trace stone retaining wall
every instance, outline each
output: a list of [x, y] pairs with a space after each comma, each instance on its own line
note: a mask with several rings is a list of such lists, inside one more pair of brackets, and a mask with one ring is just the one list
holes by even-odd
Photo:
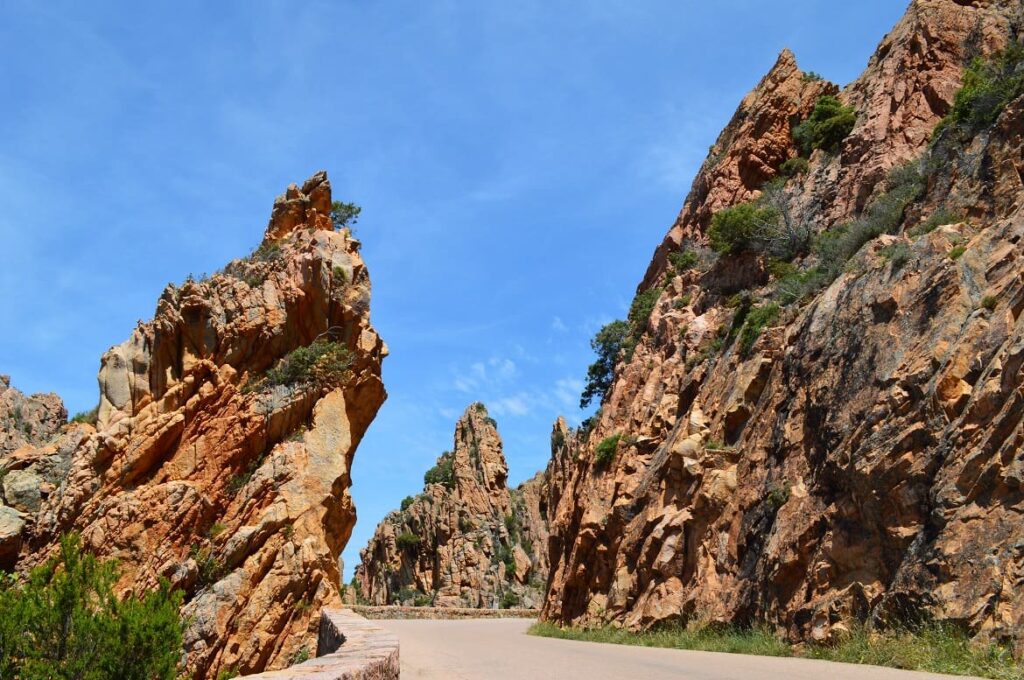
[[335, 610], [322, 610], [321, 616], [317, 652], [318, 657], [285, 669], [246, 676], [252, 678], [282, 680], [398, 680], [400, 671], [399, 662], [399, 644], [397, 638], [372, 622], [348, 609]]
[[536, 618], [539, 612], [535, 609], [496, 609], [437, 607], [378, 606], [350, 605], [353, 611], [369, 619], [457, 619], [480, 618]]

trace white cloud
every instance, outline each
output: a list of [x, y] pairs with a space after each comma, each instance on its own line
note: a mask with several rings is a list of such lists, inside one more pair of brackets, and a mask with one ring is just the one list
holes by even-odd
[[551, 328], [555, 331], [561, 333], [567, 332], [568, 328], [559, 316], [555, 316], [552, 321]]
[[530, 411], [529, 400], [529, 396], [521, 393], [516, 395], [507, 397], [500, 398], [491, 402], [489, 409], [499, 416], [526, 416]]

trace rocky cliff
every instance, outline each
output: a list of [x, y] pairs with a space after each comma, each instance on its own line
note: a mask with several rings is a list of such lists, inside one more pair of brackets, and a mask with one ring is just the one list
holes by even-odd
[[126, 341], [102, 357], [97, 425], [71, 425], [44, 447], [24, 447], [10, 454], [18, 470], [39, 482], [18, 513], [24, 523], [17, 569], [24, 571], [44, 560], [61, 534], [77, 530], [89, 550], [119, 560], [122, 576], [118, 588], [125, 593], [153, 588], [161, 576], [186, 592], [188, 671], [193, 678], [213, 678], [221, 671], [252, 672], [285, 666], [315, 635], [321, 607], [340, 603], [338, 558], [355, 524], [349, 474], [357, 445], [386, 395], [379, 375], [386, 348], [369, 321], [370, 282], [356, 242], [347, 229], [336, 230], [331, 217], [331, 187], [323, 172], [277, 198], [261, 245], [249, 258], [234, 261], [211, 277], [166, 287], [152, 321], [140, 324]]
[[403, 502], [401, 509], [389, 513], [376, 529], [355, 571], [357, 594], [371, 604], [399, 604], [482, 608], [539, 606], [548, 572], [545, 551], [547, 537], [543, 474], [511, 490], [507, 485], [508, 469], [495, 423], [481, 403], [471, 405], [456, 424], [454, 450], [444, 453], [426, 475], [424, 492]]
[[[931, 615], [998, 639], [1024, 640], [1024, 320], [1024, 211], [1024, 98], [1008, 103], [993, 123], [970, 129], [938, 124], [950, 113], [966, 66], [974, 57], [989, 58], [1021, 37], [1020, 1], [915, 0], [856, 81], [842, 89], [802, 72], [788, 51], [742, 103], [698, 173], [680, 216], [654, 254], [630, 316], [630, 338], [618, 356], [613, 379], [592, 425], [575, 433], [556, 423], [548, 472], [551, 576], [542, 616], [565, 623], [611, 622], [640, 628], [671, 619], [769, 623], [794, 639], [826, 639], [855, 620], [892, 621]], [[786, 255], [751, 246], [713, 253], [706, 248], [715, 214], [745, 203], [767, 209], [804, 242]], [[832, 150], [816, 149], [804, 163], [792, 134], [822, 94], [834, 94], [856, 114], [852, 129]]]

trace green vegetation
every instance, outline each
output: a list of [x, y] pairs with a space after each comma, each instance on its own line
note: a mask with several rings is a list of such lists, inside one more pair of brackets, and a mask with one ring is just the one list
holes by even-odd
[[436, 465], [429, 469], [424, 476], [424, 484], [440, 484], [449, 489], [454, 488], [455, 481], [453, 468], [454, 456], [453, 452], [444, 452], [438, 460]]
[[595, 448], [594, 458], [596, 467], [603, 467], [609, 464], [615, 457], [618, 445], [621, 438], [621, 434], [617, 434], [604, 438]]
[[625, 321], [617, 320], [603, 326], [591, 341], [591, 347], [597, 354], [597, 359], [588, 369], [586, 386], [581, 396], [580, 407], [585, 408], [596, 398], [600, 404], [612, 383], [616, 363], [620, 355], [629, 344], [629, 326]]
[[529, 634], [546, 637], [637, 646], [750, 654], [765, 656], [790, 656], [790, 646], [778, 638], [768, 629], [749, 629], [709, 627], [694, 629], [677, 626], [666, 626], [656, 630], [639, 633], [609, 626], [596, 628], [564, 628], [548, 622], [537, 622], [530, 627]]
[[944, 208], [940, 208], [933, 213], [921, 224], [907, 231], [908, 235], [915, 237], [930, 233], [940, 226], [950, 224], [954, 224], [963, 221], [963, 217]]
[[669, 253], [668, 258], [669, 262], [678, 275], [698, 265], [700, 259], [698, 254], [690, 249]]
[[809, 168], [809, 162], [807, 158], [797, 156], [787, 160], [780, 166], [779, 171], [780, 175], [788, 178], [807, 173]]
[[356, 224], [361, 213], [361, 207], [353, 203], [348, 203], [340, 201], [333, 201], [331, 208], [331, 218], [336, 230], [340, 230]]
[[714, 214], [708, 234], [711, 247], [721, 254], [734, 254], [746, 251], [756, 250], [759, 236], [776, 225], [779, 217], [777, 210], [771, 207], [763, 207], [754, 202], [749, 202], [723, 209]]
[[660, 287], [655, 286], [638, 293], [633, 300], [627, 318], [630, 328], [630, 337], [634, 345], [646, 332], [647, 325], [656, 303], [664, 289]]
[[804, 156], [808, 156], [817, 148], [833, 154], [838, 151], [842, 141], [850, 134], [856, 122], [856, 114], [853, 108], [845, 106], [835, 96], [823, 95], [817, 100], [814, 108], [808, 118], [792, 129], [792, 136]]
[[420, 537], [410, 532], [406, 531], [396, 536], [396, 544], [400, 551], [413, 552], [417, 551], [421, 541]]
[[213, 539], [220, 535], [226, 529], [225, 525], [219, 522], [215, 522], [207, 531], [207, 538]]
[[156, 590], [120, 601], [112, 590], [118, 576], [116, 561], [101, 562], [82, 550], [77, 534], [61, 538], [60, 553], [33, 570], [22, 584], [12, 576], [0, 575], [0, 680], [104, 680], [108, 678], [123, 680], [172, 680], [176, 675], [181, 654], [183, 625], [177, 613], [182, 600], [181, 591], [171, 591], [168, 581], [162, 580]]
[[223, 563], [214, 553], [210, 548], [193, 544], [190, 548], [190, 557], [196, 562], [198, 569], [197, 589], [202, 589], [214, 584], [224, 576], [225, 571], [225, 567]]
[[742, 354], [747, 355], [765, 327], [777, 320], [780, 313], [779, 304], [769, 303], [762, 306], [752, 307], [746, 315], [741, 329], [739, 333], [739, 348]]
[[948, 257], [954, 261], [959, 259], [966, 251], [966, 246], [962, 245], [958, 245], [951, 249], [948, 253]]
[[769, 629], [710, 626], [688, 626], [670, 625], [647, 632], [635, 632], [611, 627], [589, 628], [563, 628], [548, 622], [537, 622], [529, 630], [529, 634], [556, 638], [641, 646], [749, 654], [765, 656], [786, 656], [803, 655], [811, 658], [940, 673], [978, 676], [1003, 680], [1024, 680], [1024, 666], [1015, 662], [1009, 649], [996, 645], [974, 644], [963, 631], [951, 625], [929, 624], [912, 629], [872, 631], [860, 626], [831, 646], [809, 644], [806, 648], [793, 648]]
[[814, 71], [808, 71], [803, 73], [801, 77], [801, 81], [805, 83], [812, 82], [821, 81], [825, 78], [820, 74]]
[[506, 572], [506, 578], [511, 578], [515, 572], [516, 568], [514, 556], [512, 549], [504, 544], [499, 544], [497, 549], [494, 554], [492, 560], [495, 564], [500, 563], [504, 564]]
[[998, 303], [998, 298], [993, 295], [986, 295], [981, 299], [980, 306], [985, 309], [989, 311], [993, 311], [996, 307]]
[[407, 510], [413, 503], [415, 499], [411, 496], [407, 496], [401, 501], [400, 508], [403, 512]]
[[289, 666], [297, 665], [306, 662], [311, 658], [311, 654], [307, 646], [303, 646], [292, 655], [289, 661]]
[[898, 269], [909, 261], [911, 254], [910, 250], [906, 243], [900, 242], [886, 246], [879, 251], [879, 255], [892, 263], [894, 269]]
[[500, 607], [502, 609], [509, 609], [517, 607], [520, 605], [521, 601], [520, 597], [511, 591], [505, 591], [501, 598]]
[[413, 598], [413, 606], [420, 607], [429, 606], [433, 604], [433, 599], [431, 596], [424, 593], [416, 593]]
[[279, 244], [275, 242], [263, 242], [250, 256], [250, 260], [265, 263], [273, 263], [282, 259], [282, 251]]
[[337, 281], [343, 284], [347, 282], [348, 278], [347, 274], [344, 268], [336, 265], [332, 269], [332, 278]]
[[336, 385], [346, 377], [351, 364], [351, 354], [345, 346], [339, 343], [324, 339], [318, 339], [309, 345], [297, 348], [278, 361], [277, 365], [267, 371], [265, 375], [259, 378], [249, 380], [241, 389], [243, 394], [283, 385], [291, 387], [300, 385], [327, 386]]
[[921, 195], [926, 184], [915, 163], [911, 163], [892, 170], [887, 178], [886, 191], [870, 204], [862, 217], [821, 233], [816, 240], [814, 249], [820, 259], [825, 283], [831, 282], [841, 273], [847, 261], [855, 255], [864, 244], [882, 234], [896, 234], [902, 222], [906, 208]]
[[789, 500], [790, 494], [790, 488], [787, 480], [784, 479], [772, 486], [767, 495], [766, 499], [769, 505], [776, 511]]
[[216, 680], [230, 680], [234, 678], [238, 677], [238, 673], [236, 669], [232, 667], [227, 668], [223, 668], [219, 670], [216, 676]]
[[90, 410], [76, 413], [69, 422], [83, 424], [96, 425], [98, 421], [98, 413], [99, 405]]
[[1024, 45], [1012, 40], [1007, 49], [988, 60], [976, 58], [965, 71], [961, 87], [955, 95], [953, 107], [936, 129], [934, 138], [938, 138], [945, 130], [951, 130], [961, 138], [969, 138], [993, 125], [1007, 105], [1024, 93]]

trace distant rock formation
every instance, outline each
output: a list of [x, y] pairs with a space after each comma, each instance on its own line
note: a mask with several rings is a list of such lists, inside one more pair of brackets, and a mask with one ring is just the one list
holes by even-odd
[[[932, 134], [952, 105], [965, 65], [1020, 39], [1024, 18], [1019, 0], [915, 0], [857, 80], [842, 90], [800, 70], [788, 51], [742, 103], [700, 170], [678, 219], [658, 248], [638, 290], [650, 303], [650, 317], [634, 319], [635, 346], [620, 354], [613, 381], [590, 428], [572, 433], [557, 423], [548, 473], [552, 573], [542, 616], [554, 621], [581, 624], [608, 622], [640, 628], [678, 619], [768, 624], [796, 639], [826, 640], [855, 620], [894, 621], [923, 615], [956, 622], [979, 634], [1020, 644], [1024, 636], [1024, 302], [1024, 100], [1011, 101], [994, 125], [971, 137]], [[865, 237], [817, 288], [807, 282], [824, 273], [827, 240], [780, 261], [753, 250], [716, 256], [705, 250], [713, 214], [760, 196], [774, 191], [776, 208], [812, 236], [827, 230], [834, 240], [860, 229]], [[822, 94], [835, 94], [856, 112], [856, 123], [834, 154], [815, 150], [799, 170], [783, 173], [783, 163], [799, 154], [790, 134]]]
[[[223, 669], [245, 674], [284, 666], [316, 632], [321, 607], [340, 604], [338, 557], [350, 536], [356, 515], [349, 493], [351, 464], [357, 445], [386, 396], [379, 372], [387, 350], [369, 321], [370, 282], [356, 242], [347, 230], [336, 231], [331, 218], [331, 187], [323, 171], [277, 198], [262, 244], [250, 257], [235, 261], [210, 278], [166, 287], [152, 321], [140, 324], [127, 341], [109, 350], [101, 359], [98, 423], [69, 426], [45, 446], [41, 435], [8, 456], [6, 481], [21, 475], [13, 504], [22, 522], [17, 569], [24, 571], [46, 559], [64, 532], [79, 531], [87, 549], [120, 560], [122, 593], [153, 588], [161, 576], [186, 592], [188, 673], [194, 678], [214, 678]], [[0, 545], [11, 513], [0, 507]], [[58, 401], [48, 410], [67, 418]], [[8, 390], [0, 396], [9, 419]]]
[[471, 404], [456, 424], [454, 450], [440, 456], [435, 467], [427, 473], [424, 491], [384, 517], [364, 551], [355, 572], [355, 594], [372, 605], [396, 604], [486, 608], [509, 607], [539, 607], [547, 577], [546, 547], [548, 538], [544, 476], [539, 475], [510, 491], [507, 485], [508, 469], [496, 425], [482, 403]]

